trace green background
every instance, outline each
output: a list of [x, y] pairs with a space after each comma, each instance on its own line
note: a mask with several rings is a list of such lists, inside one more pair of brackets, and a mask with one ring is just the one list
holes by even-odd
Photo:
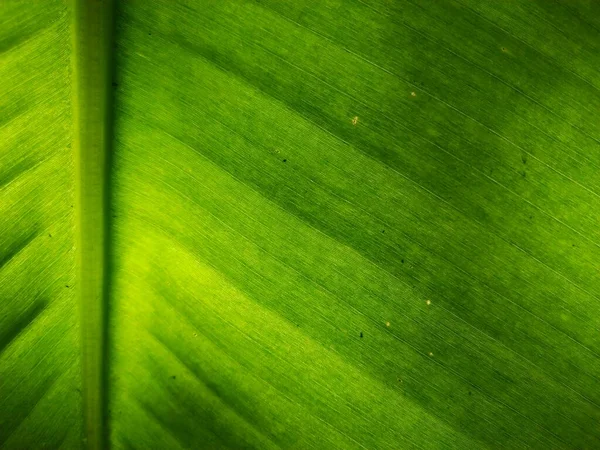
[[[218, 0], [128, 1], [117, 1], [113, 42], [114, 76], [105, 87], [114, 95], [111, 167], [103, 181], [109, 187], [107, 300], [106, 357], [92, 353], [106, 375], [101, 397], [86, 400], [105, 410], [106, 422], [96, 424], [112, 448], [480, 449], [600, 449], [600, 380], [600, 4], [593, 1]], [[0, 2], [0, 447], [9, 449], [94, 447], [83, 427], [81, 323], [100, 324], [101, 316], [80, 306], [77, 297], [82, 285], [77, 266], [82, 219], [75, 187], [90, 181], [77, 170], [73, 100], [75, 81], [72, 7], [62, 1], [16, 2]]]

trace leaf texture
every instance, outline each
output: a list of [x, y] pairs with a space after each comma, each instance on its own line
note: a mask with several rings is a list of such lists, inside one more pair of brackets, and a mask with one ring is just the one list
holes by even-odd
[[[117, 1], [113, 78], [106, 86], [114, 97], [112, 159], [105, 181], [110, 190], [107, 288], [107, 375], [98, 407], [106, 410], [106, 445], [115, 448], [235, 448], [402, 449], [415, 448], [590, 449], [600, 447], [599, 220], [600, 167], [600, 11], [594, 2], [512, 0], [508, 2], [375, 0], [274, 1], [270, 0]], [[90, 443], [82, 425], [80, 339], [77, 308], [76, 238], [82, 225], [72, 210], [76, 162], [69, 146], [74, 132], [71, 105], [70, 10], [59, 1], [44, 10], [9, 4], [0, 11], [0, 70], [9, 88], [1, 87], [0, 220], [0, 445], [9, 448], [73, 448]]]
[[8, 1], [0, 4], [0, 165], [0, 448], [77, 448], [81, 443], [81, 396], [79, 334], [76, 294], [77, 285], [74, 244], [74, 166], [71, 146], [72, 136], [70, 44], [70, 11], [62, 1], [45, 1], [43, 7], [30, 3]]

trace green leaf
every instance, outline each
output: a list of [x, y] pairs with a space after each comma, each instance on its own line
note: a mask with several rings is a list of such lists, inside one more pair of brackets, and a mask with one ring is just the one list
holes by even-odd
[[600, 231], [600, 69], [600, 8], [592, 1], [358, 0], [215, 0], [115, 1], [90, 0], [22, 2], [10, 0], [0, 3], [0, 449], [62, 448], [293, 448], [302, 449], [491, 448], [590, 449], [600, 447]]

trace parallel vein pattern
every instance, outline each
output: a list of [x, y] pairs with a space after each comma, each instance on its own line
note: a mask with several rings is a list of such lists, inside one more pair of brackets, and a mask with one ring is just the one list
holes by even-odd
[[600, 105], [600, 26], [582, 2], [431, 2], [372, 0], [180, 2], [122, 3], [118, 17], [117, 125], [114, 176], [114, 281], [111, 309], [110, 437], [117, 448], [306, 448], [594, 448], [600, 445], [599, 256], [600, 166], [598, 109]]
[[0, 2], [0, 149], [0, 449], [77, 448], [81, 446], [81, 394], [78, 326], [75, 296], [76, 285], [73, 228], [73, 162], [71, 145], [70, 62], [70, 14], [64, 2], [47, 0], [40, 5], [35, 2]]

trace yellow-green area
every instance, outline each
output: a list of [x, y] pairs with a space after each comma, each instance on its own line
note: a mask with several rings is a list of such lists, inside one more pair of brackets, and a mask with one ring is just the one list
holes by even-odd
[[[61, 0], [26, 3], [8, 0], [0, 10], [0, 449], [94, 447], [82, 416], [92, 408], [104, 414], [91, 429], [107, 439], [101, 446], [119, 449], [339, 449], [600, 449], [600, 86], [600, 4], [591, 0], [319, 0], [117, 0], [113, 36], [114, 77], [90, 84], [89, 105], [108, 93], [115, 101], [108, 117], [93, 126], [114, 126], [110, 167], [98, 181], [111, 192], [107, 210], [93, 221], [74, 199], [88, 185], [71, 145], [83, 125], [73, 98], [78, 72], [73, 70], [73, 10]], [[95, 313], [77, 302], [85, 279], [76, 256], [92, 258], [77, 241], [87, 224], [109, 223], [108, 240], [100, 246], [109, 256], [100, 286], [108, 295]], [[108, 353], [87, 351], [81, 337], [84, 323], [99, 330]], [[96, 397], [81, 387], [88, 375], [103, 383]], [[82, 369], [81, 354], [99, 371]]]
[[0, 449], [75, 448], [80, 445], [82, 420], [78, 312], [76, 297], [77, 286], [74, 243], [74, 165], [72, 148], [70, 13], [63, 2], [44, 2], [43, 6], [3, 0], [0, 4]]

